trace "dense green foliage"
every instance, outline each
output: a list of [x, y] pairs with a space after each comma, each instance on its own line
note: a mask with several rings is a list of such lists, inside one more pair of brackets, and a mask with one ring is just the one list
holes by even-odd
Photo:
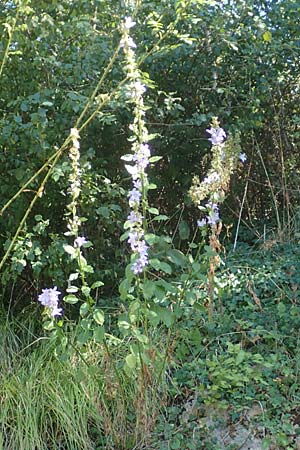
[[[216, 433], [207, 434], [222, 422], [225, 431], [240, 424], [261, 442], [262, 449], [298, 449], [299, 443], [297, 424], [300, 419], [295, 406], [299, 400], [299, 294], [299, 161], [300, 127], [299, 96], [300, 8], [298, 0], [127, 0], [121, 1], [91, 0], [3, 0], [0, 6], [0, 178], [0, 273], [1, 284], [0, 447], [4, 449], [121, 449], [230, 449], [241, 444], [222, 442]], [[62, 296], [63, 316], [55, 319], [49, 308], [42, 312], [41, 291], [56, 285]], [[196, 174], [200, 182], [214, 175], [214, 183], [202, 182], [206, 207], [190, 195]], [[208, 143], [207, 127], [219, 127], [216, 116], [227, 134], [226, 141]], [[132, 165], [140, 156], [136, 148], [148, 149], [149, 141], [152, 155], [136, 176]], [[132, 267], [144, 257], [141, 271]], [[205, 227], [196, 226], [200, 215]], [[237, 159], [242, 151], [247, 161]]]
[[[158, 136], [153, 142], [153, 152], [163, 157], [151, 175], [160, 190], [155, 197], [163, 213], [172, 216], [169, 227], [174, 228], [178, 220], [196, 218], [192, 208], [180, 215], [193, 174], [205, 174], [208, 161], [208, 148], [204, 132], [213, 115], [218, 115], [224, 128], [230, 131], [239, 130], [242, 134], [242, 147], [248, 156], [249, 170], [237, 175], [226, 208], [228, 220], [235, 221], [239, 212], [246, 176], [250, 180], [242, 217], [256, 234], [262, 235], [262, 223], [267, 223], [268, 233], [273, 220], [279, 232], [292, 233], [298, 222], [297, 204], [298, 165], [296, 150], [299, 143], [299, 113], [298, 109], [299, 75], [297, 70], [299, 49], [299, 7], [296, 1], [220, 3], [205, 2], [177, 2], [177, 7], [170, 1], [143, 2], [138, 9], [138, 25], [134, 31], [134, 38], [139, 43], [138, 54], [151, 53], [141, 64], [149, 90], [146, 100], [150, 108], [147, 113], [148, 128]], [[3, 3], [0, 11], [3, 30], [2, 55], [11, 36], [11, 41], [1, 75], [1, 204], [5, 204], [63, 142], [82, 110], [118, 43], [120, 18], [125, 10], [118, 2], [33, 2], [22, 2], [18, 12], [11, 2]], [[92, 257], [102, 274], [106, 273], [114, 286], [124, 251], [117, 248], [115, 236], [120, 234], [125, 213], [126, 174], [120, 162], [120, 156], [126, 152], [130, 110], [118, 95], [107, 103], [82, 132], [82, 147], [83, 193], [81, 202], [82, 214], [90, 219], [85, 226], [87, 235], [99, 250]], [[37, 236], [42, 248], [29, 253], [29, 262], [24, 269], [27, 251], [23, 247], [24, 258], [18, 257], [17, 271], [34, 272], [34, 278], [41, 273], [61, 281], [63, 276], [49, 267], [54, 256], [60, 261], [59, 241], [65, 226], [63, 213], [66, 203], [67, 176], [70, 167], [65, 154], [58, 161], [40, 201], [35, 206], [26, 223], [28, 232], [33, 234], [35, 213], [49, 221], [44, 238]], [[38, 185], [36, 179], [16, 200], [1, 218], [2, 245], [11, 238]], [[93, 112], [107, 93], [111, 92], [124, 77], [121, 54], [90, 107]], [[27, 283], [32, 285], [32, 274], [26, 273]], [[41, 250], [43, 257], [36, 254]]]

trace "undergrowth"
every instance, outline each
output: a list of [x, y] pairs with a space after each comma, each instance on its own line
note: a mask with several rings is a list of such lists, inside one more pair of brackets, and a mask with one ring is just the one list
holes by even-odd
[[[266, 251], [242, 248], [226, 258], [226, 269], [217, 273], [218, 295], [222, 296], [223, 313], [216, 311], [213, 322], [208, 323], [206, 309], [201, 298], [191, 307], [187, 302], [183, 307], [183, 313], [177, 323], [164, 377], [157, 384], [157, 377], [149, 372], [147, 381], [142, 379], [142, 372], [134, 380], [120, 370], [126, 346], [125, 341], [115, 340], [109, 353], [102, 344], [88, 346], [80, 357], [74, 353], [72, 360], [54, 357], [55, 342], [50, 338], [38, 337], [33, 321], [8, 323], [3, 318], [1, 324], [1, 401], [0, 408], [2, 449], [38, 449], [153, 449], [157, 450], [182, 448], [211, 450], [235, 448], [221, 444], [214, 431], [222, 423], [234, 430], [237, 423], [251, 428], [251, 433], [260, 439], [264, 449], [296, 449], [298, 444], [299, 365], [300, 313], [298, 286], [299, 280], [299, 251], [297, 245], [273, 247]], [[167, 342], [167, 330], [161, 326], [154, 337], [157, 350]], [[245, 257], [251, 252], [251, 265]]]

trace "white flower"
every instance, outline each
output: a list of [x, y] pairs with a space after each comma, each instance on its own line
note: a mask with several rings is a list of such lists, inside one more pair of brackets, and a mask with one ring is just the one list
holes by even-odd
[[139, 81], [137, 81], [133, 83], [132, 86], [135, 91], [136, 95], [141, 96], [146, 92], [146, 86]]
[[131, 176], [132, 176], [133, 180], [136, 180], [139, 176], [139, 169], [136, 165], [132, 166], [128, 165], [125, 165], [126, 170], [128, 171]]
[[124, 29], [125, 28], [128, 30], [136, 25], [136, 22], [132, 21], [132, 19], [129, 15], [129, 17], [125, 17], [124, 25]]
[[121, 48], [122, 46], [123, 48], [126, 43], [128, 46], [128, 47], [133, 49], [137, 47], [137, 46], [133, 39], [131, 38], [133, 37], [127, 36], [127, 38], [122, 38], [120, 42], [120, 44]]
[[71, 128], [70, 133], [70, 137], [75, 140], [79, 139], [80, 137], [79, 132], [77, 128]]

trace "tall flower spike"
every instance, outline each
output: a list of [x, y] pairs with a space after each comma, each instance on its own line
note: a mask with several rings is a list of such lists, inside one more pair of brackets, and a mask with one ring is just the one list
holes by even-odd
[[239, 136], [234, 137], [230, 136], [228, 138], [224, 129], [220, 127], [218, 119], [215, 116], [212, 120], [211, 127], [205, 131], [210, 135], [209, 141], [212, 143], [212, 158], [211, 167], [206, 177], [201, 182], [199, 177], [195, 176], [191, 187], [189, 193], [193, 202], [202, 210], [201, 203], [204, 199], [208, 200], [205, 206], [206, 213], [206, 217], [196, 223], [201, 227], [208, 225], [214, 226], [220, 221], [219, 210], [219, 205], [224, 201], [226, 192], [229, 188], [230, 178], [238, 164], [238, 160], [245, 162], [247, 157], [244, 153], [240, 153]]
[[66, 234], [73, 235], [76, 239], [78, 236], [78, 229], [80, 224], [80, 220], [77, 214], [77, 208], [78, 198], [80, 194], [81, 190], [81, 180], [80, 157], [80, 143], [79, 141], [80, 137], [78, 129], [73, 128], [70, 130], [71, 146], [69, 152], [69, 156], [71, 164], [71, 172], [69, 178], [69, 183], [70, 183], [68, 192], [71, 198], [68, 208], [70, 215], [67, 226], [70, 231]]
[[148, 246], [145, 241], [143, 224], [144, 214], [143, 208], [145, 208], [146, 199], [145, 188], [147, 184], [147, 175], [145, 171], [149, 163], [149, 159], [151, 154], [148, 142], [148, 131], [144, 122], [145, 110], [143, 96], [146, 91], [146, 86], [142, 83], [136, 60], [134, 50], [137, 46], [129, 34], [131, 28], [136, 24], [131, 17], [126, 17], [123, 26], [123, 34], [120, 45], [123, 47], [126, 61], [126, 71], [129, 81], [126, 94], [128, 101], [134, 104], [134, 118], [133, 123], [129, 127], [132, 133], [130, 140], [132, 143], [132, 155], [127, 155], [122, 159], [133, 164], [124, 165], [126, 169], [131, 176], [133, 186], [128, 195], [130, 211], [125, 227], [129, 229], [128, 242], [133, 253], [134, 259], [131, 269], [135, 275], [141, 273], [148, 264]]

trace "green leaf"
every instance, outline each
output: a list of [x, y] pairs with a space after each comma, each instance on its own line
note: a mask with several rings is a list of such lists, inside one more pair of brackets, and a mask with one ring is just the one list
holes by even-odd
[[27, 112], [28, 110], [28, 103], [26, 101], [22, 101], [21, 105], [21, 109], [23, 112]]
[[102, 326], [104, 322], [104, 313], [103, 311], [99, 309], [95, 309], [95, 311], [93, 313], [93, 317], [97, 324], [98, 324]]
[[77, 338], [77, 341], [79, 345], [83, 345], [87, 343], [90, 338], [90, 332], [88, 331], [84, 331], [80, 333]]
[[149, 160], [150, 163], [154, 163], [162, 159], [162, 156], [152, 156], [154, 157], [150, 157]]
[[93, 283], [91, 287], [91, 289], [93, 289], [104, 286], [104, 283], [101, 281], [97, 281]]
[[80, 300], [74, 295], [68, 295], [63, 298], [64, 303], [65, 302], [71, 304], [75, 304]]
[[157, 312], [160, 319], [166, 326], [168, 328], [170, 328], [172, 326], [174, 319], [174, 314], [168, 309], [161, 307], [160, 307]]
[[119, 288], [119, 292], [122, 300], [125, 300], [127, 297], [129, 291], [131, 287], [131, 281], [126, 278], [120, 283]]
[[73, 247], [73, 246], [64, 244], [63, 247], [66, 253], [70, 254], [71, 256], [75, 256], [77, 250]]
[[55, 321], [53, 320], [49, 321], [44, 322], [43, 327], [45, 330], [50, 331], [51, 331], [55, 329]]
[[147, 336], [141, 333], [140, 332], [139, 330], [135, 330], [133, 334], [134, 334], [134, 335], [137, 339], [140, 342], [144, 344], [148, 344], [149, 340]]
[[79, 289], [77, 288], [79, 287], [73, 286], [69, 286], [66, 290], [66, 292], [71, 293], [77, 293]]
[[214, 257], [218, 255], [218, 253], [209, 246], [207, 245], [205, 245], [204, 248], [206, 256], [210, 257]]
[[156, 208], [152, 207], [148, 209], [148, 211], [150, 214], [157, 215], [159, 214], [159, 210]]
[[173, 438], [170, 444], [170, 449], [175, 450], [177, 450], [181, 448], [182, 446], [181, 441], [177, 438], [175, 436], [174, 440]]
[[281, 303], [278, 303], [277, 307], [278, 313], [280, 317], [284, 316], [284, 315], [286, 311], [286, 307], [284, 303], [280, 302]]
[[168, 274], [170, 274], [172, 273], [172, 269], [170, 265], [157, 259], [151, 259], [150, 258], [149, 263], [155, 270], [164, 272]]
[[96, 212], [101, 216], [107, 219], [110, 217], [110, 212], [108, 207], [103, 206], [98, 208], [97, 208]]
[[182, 220], [179, 224], [178, 231], [179, 229], [179, 235], [181, 240], [185, 240], [189, 239], [190, 234], [190, 230], [189, 226], [187, 222]]
[[135, 355], [131, 354], [129, 355], [127, 355], [125, 359], [126, 363], [127, 366], [132, 370], [136, 367], [137, 361], [137, 357]]
[[245, 352], [242, 350], [240, 350], [237, 355], [236, 358], [236, 364], [239, 365], [242, 361], [243, 363], [243, 361], [245, 357]]
[[269, 437], [265, 438], [264, 438], [262, 442], [262, 449], [265, 450], [269, 450], [270, 446], [271, 446], [272, 442], [271, 438], [267, 438]]
[[89, 318], [83, 318], [80, 323], [81, 327], [85, 330], [87, 331], [91, 329], [91, 324], [92, 326], [91, 319]]
[[103, 342], [105, 334], [105, 330], [104, 327], [100, 326], [95, 328], [94, 327], [93, 334], [93, 338], [94, 338], [96, 342], [101, 343]]
[[152, 281], [148, 280], [142, 284], [142, 289], [145, 299], [150, 300], [153, 296], [156, 288], [156, 284]]
[[167, 255], [168, 259], [176, 265], [180, 267], [186, 267], [187, 263], [187, 257], [180, 251], [176, 249], [171, 249], [167, 251]]
[[127, 231], [121, 235], [120, 238], [120, 242], [121, 242], [125, 241], [128, 237], [129, 235], [129, 231]]
[[265, 31], [267, 32], [264, 32], [263, 36], [263, 40], [266, 42], [271, 42], [272, 38], [272, 33], [269, 31]]
[[169, 219], [169, 217], [165, 215], [159, 215], [155, 217], [151, 220], [160, 221], [165, 221]]
[[87, 286], [82, 286], [81, 290], [83, 294], [87, 297], [91, 296], [90, 295], [91, 288]]
[[158, 239], [156, 235], [152, 233], [149, 233], [145, 235], [145, 241], [151, 246], [156, 243]]
[[40, 104], [43, 106], [47, 106], [49, 107], [53, 106], [53, 103], [49, 101], [45, 101]]
[[90, 307], [88, 303], [86, 302], [84, 303], [80, 306], [80, 315], [81, 317], [85, 317], [89, 312], [90, 311]]
[[73, 273], [70, 274], [68, 279], [70, 280], [68, 281], [73, 281], [78, 279], [79, 273], [77, 272]]

